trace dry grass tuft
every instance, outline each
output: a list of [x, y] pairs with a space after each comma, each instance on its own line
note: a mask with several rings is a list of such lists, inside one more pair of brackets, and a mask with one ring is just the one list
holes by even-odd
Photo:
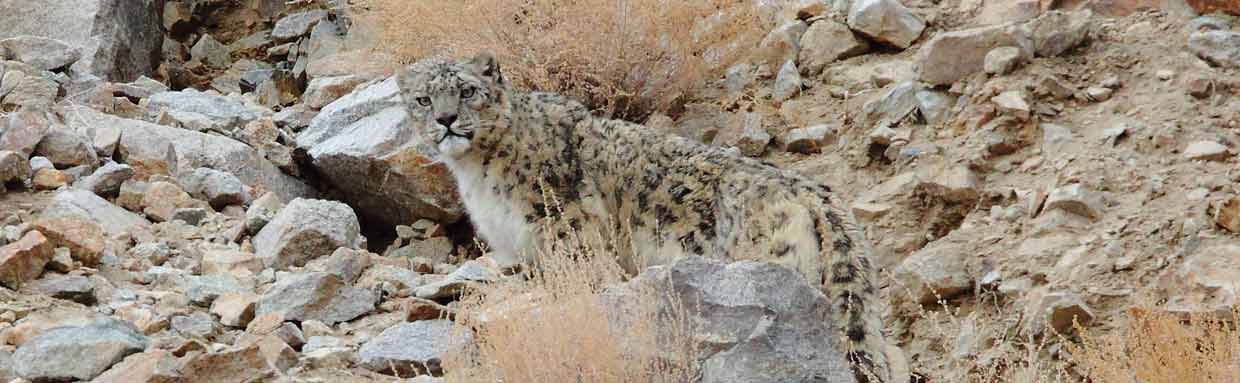
[[605, 116], [640, 121], [653, 112], [669, 112], [681, 107], [706, 80], [720, 77], [725, 69], [749, 53], [769, 28], [751, 0], [472, 0], [448, 1], [404, 0], [361, 0], [357, 19], [374, 29], [380, 41], [378, 48], [409, 62], [431, 54], [466, 56], [485, 49], [494, 52], [504, 66], [506, 75], [518, 85], [532, 90], [558, 92], [582, 101]]
[[1237, 328], [1240, 311], [1223, 318], [1202, 314], [1181, 315], [1161, 310], [1130, 309], [1127, 326], [1111, 333], [1087, 336], [1082, 343], [1068, 346], [1074, 359], [1093, 383], [1168, 383], [1201, 382], [1234, 383], [1240, 382], [1240, 332]]
[[564, 239], [547, 237], [538, 262], [527, 277], [484, 286], [468, 293], [458, 303], [457, 331], [473, 331], [476, 347], [444, 357], [444, 366], [449, 382], [593, 382], [605, 383], [644, 382], [667, 383], [694, 381], [697, 350], [691, 335], [688, 313], [670, 297], [660, 296], [651, 283], [629, 284], [635, 294], [620, 302], [601, 299], [607, 288], [623, 281], [626, 276], [613, 254], [604, 254], [593, 250], [604, 248], [587, 244], [598, 240], [575, 232]]

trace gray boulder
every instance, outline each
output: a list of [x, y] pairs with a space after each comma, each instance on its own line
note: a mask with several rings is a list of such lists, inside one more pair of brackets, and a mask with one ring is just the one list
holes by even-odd
[[291, 202], [279, 212], [273, 220], [264, 226], [252, 239], [257, 255], [267, 267], [286, 269], [291, 266], [304, 266], [307, 262], [316, 258], [328, 256], [341, 247], [359, 249], [364, 247], [366, 239], [361, 235], [359, 221], [353, 210], [343, 203], [322, 200], [296, 199]]
[[911, 81], [897, 84], [878, 98], [863, 105], [862, 121], [870, 125], [881, 125], [894, 126], [918, 109], [918, 101], [916, 95], [921, 89], [921, 85]]
[[259, 112], [246, 105], [239, 100], [223, 96], [219, 96], [188, 89], [189, 90], [163, 92], [152, 95], [147, 106], [147, 115], [154, 118], [162, 111], [189, 113], [195, 113], [206, 117], [226, 131], [230, 132], [240, 128], [249, 122], [259, 118]]
[[7, 55], [11, 58], [39, 69], [49, 71], [64, 68], [76, 61], [79, 56], [77, 49], [59, 40], [44, 37], [30, 36], [19, 36], [11, 38], [0, 40], [0, 52], [8, 51]]
[[140, 76], [153, 74], [159, 60], [163, 38], [158, 15], [162, 7], [163, 1], [139, 0], [66, 0], [40, 2], [36, 5], [23, 1], [0, 1], [0, 38], [9, 38], [19, 36], [37, 36], [61, 41], [79, 52], [80, 56], [70, 67], [73, 72], [94, 75], [110, 81], [132, 81]]
[[42, 214], [43, 217], [78, 217], [94, 222], [110, 236], [139, 231], [145, 231], [149, 230], [150, 223], [144, 218], [111, 203], [92, 192], [78, 189], [67, 189], [57, 193]]
[[441, 222], [452, 222], [462, 218], [464, 210], [458, 199], [454, 181], [444, 165], [427, 166], [432, 161], [417, 151], [413, 133], [395, 79], [390, 78], [382, 82], [360, 86], [351, 93], [327, 105], [297, 137], [297, 147], [306, 151], [314, 168], [341, 192], [343, 199], [357, 209], [359, 213], [382, 224], [394, 226], [425, 218]]
[[823, 147], [835, 140], [839, 130], [839, 125], [822, 124], [801, 128], [793, 129], [786, 133], [782, 139], [785, 151], [805, 154], [816, 153], [820, 153]]
[[[8, 116], [6, 124], [0, 125], [5, 129], [0, 129], [0, 150], [7, 150], [21, 153], [29, 157], [33, 154], [35, 149], [50, 129], [52, 125], [52, 121], [48, 113], [31, 110], [20, 110]], [[2, 83], [0, 83], [0, 94], [3, 93]], [[0, 64], [0, 73], [4, 70]], [[1, 118], [0, 123], [5, 121]]]
[[190, 195], [207, 201], [213, 208], [220, 209], [230, 205], [241, 205], [246, 202], [245, 185], [235, 175], [208, 168], [198, 168], [181, 178], [181, 183]]
[[13, 364], [18, 375], [31, 381], [54, 381], [89, 380], [94, 378], [129, 355], [143, 351], [149, 343], [147, 337], [127, 322], [115, 319], [103, 319], [85, 326], [55, 328], [42, 333], [23, 344], [13, 355]]
[[95, 304], [97, 299], [94, 294], [95, 288], [95, 282], [87, 277], [76, 275], [68, 275], [64, 276], [55, 276], [42, 278], [22, 287], [36, 293], [57, 298], [76, 302], [85, 305], [91, 305]]
[[45, 110], [53, 104], [60, 90], [60, 85], [52, 78], [36, 72], [27, 66], [28, 71], [21, 70], [22, 66], [10, 61], [0, 66], [0, 92], [0, 107], [6, 110], [17, 110], [23, 108], [30, 108], [38, 110]]
[[779, 102], [783, 102], [800, 95], [803, 85], [803, 80], [798, 69], [793, 61], [789, 60], [782, 66], [777, 75], [771, 96], [774, 101]]
[[1191, 35], [1188, 43], [1190, 51], [1211, 64], [1216, 66], [1232, 68], [1240, 68], [1240, 33], [1230, 31], [1212, 30], [1203, 32], [1196, 32]]
[[894, 271], [894, 275], [904, 288], [910, 289], [908, 294], [899, 294], [898, 300], [910, 299], [921, 305], [934, 306], [942, 299], [950, 299], [973, 291], [974, 276], [970, 272], [967, 261], [972, 251], [968, 243], [936, 241], [932, 245], [917, 251], [902, 262]]
[[822, 20], [812, 24], [802, 36], [800, 42], [801, 47], [798, 58], [798, 63], [802, 73], [812, 76], [820, 73], [830, 63], [863, 54], [870, 50], [869, 43], [855, 35], [846, 25], [830, 20]]
[[292, 13], [277, 21], [271, 33], [271, 37], [279, 42], [283, 42], [295, 39], [308, 33], [313, 26], [327, 16], [327, 12], [323, 10], [312, 10], [302, 12]]
[[468, 346], [472, 340], [470, 333], [455, 333], [452, 321], [439, 319], [399, 324], [384, 330], [381, 334], [362, 345], [359, 351], [360, 362], [363, 367], [373, 371], [401, 376], [442, 373], [441, 359], [444, 354], [455, 349]]
[[420, 286], [415, 290], [415, 295], [420, 298], [429, 299], [438, 299], [451, 297], [461, 294], [471, 283], [488, 282], [494, 282], [498, 280], [501, 274], [500, 270], [491, 262], [485, 262], [481, 260], [471, 260], [466, 262], [446, 277], [438, 281]]
[[[31, 163], [23, 154], [11, 151], [0, 150], [0, 186], [10, 183], [21, 183], [30, 178], [32, 173]], [[0, 187], [0, 190], [4, 189]]]
[[275, 193], [268, 193], [254, 200], [246, 211], [245, 218], [245, 223], [246, 231], [251, 234], [256, 234], [272, 220], [284, 206], [284, 202]]
[[1036, 55], [1043, 57], [1051, 57], [1058, 56], [1082, 44], [1087, 38], [1091, 24], [1092, 12], [1088, 10], [1073, 12], [1067, 12], [1056, 10], [1047, 13], [1030, 22]]
[[994, 48], [1005, 46], [1020, 48], [1023, 57], [1033, 57], [1035, 49], [1030, 29], [1026, 24], [1007, 24], [984, 27], [940, 33], [923, 45], [916, 54], [921, 80], [933, 85], [948, 85], [966, 77], [984, 71], [985, 56]]
[[178, 279], [179, 290], [183, 291], [192, 303], [204, 307], [209, 307], [218, 297], [228, 294], [252, 294], [252, 289], [244, 285], [236, 278], [230, 275], [219, 274], [217, 275], [195, 276], [188, 276], [183, 279]]
[[256, 318], [272, 312], [283, 312], [285, 320], [294, 321], [305, 321], [314, 320], [330, 325], [355, 319], [374, 310], [379, 296], [370, 291], [346, 286], [337, 275], [319, 272], [290, 275], [279, 281], [268, 291], [260, 297], [255, 314]]
[[876, 41], [892, 45], [902, 49], [907, 48], [919, 37], [926, 27], [926, 23], [897, 0], [854, 0], [848, 13], [848, 25], [853, 29]]
[[209, 34], [203, 34], [191, 49], [190, 53], [192, 58], [210, 66], [216, 68], [226, 68], [232, 63], [228, 47], [218, 41]]
[[[650, 268], [633, 281], [609, 289], [602, 298], [606, 307], [614, 307], [617, 311], [636, 303], [633, 299], [649, 299], [636, 292], [639, 286], [654, 286], [659, 296], [675, 296], [689, 312], [691, 323], [700, 324], [693, 329], [692, 338], [709, 343], [701, 345], [701, 381], [705, 383], [744, 382], [855, 382], [851, 366], [841, 351], [840, 335], [825, 318], [829, 318], [832, 308], [824, 295], [798, 272], [774, 264], [745, 261], [729, 264], [699, 257], [685, 257], [665, 266]], [[668, 302], [662, 299], [660, 309], [669, 309]]]
[[98, 195], [106, 197], [118, 196], [122, 183], [135, 175], [131, 166], [113, 162], [109, 162], [95, 171], [90, 175], [79, 180], [74, 185], [76, 188], [89, 191]]
[[89, 139], [75, 131], [69, 129], [63, 126], [56, 126], [49, 130], [35, 149], [35, 154], [48, 158], [58, 167], [72, 167], [82, 165], [88, 165], [92, 166], [99, 160]]
[[[302, 197], [311, 197], [317, 194], [312, 188], [301, 181], [284, 173], [255, 149], [235, 140], [217, 135], [195, 132], [112, 116], [84, 107], [75, 106], [68, 108], [66, 123], [86, 129], [93, 125], [107, 125], [122, 126], [123, 132], [119, 148], [123, 161], [134, 167], [139, 178], [143, 178], [144, 171], [130, 158], [141, 160], [155, 174], [161, 166], [172, 166], [170, 170], [172, 175], [188, 174], [199, 168], [210, 168], [234, 175], [258, 194], [270, 191], [287, 200]], [[169, 142], [172, 148], [151, 150]], [[173, 158], [169, 160], [169, 150]]]

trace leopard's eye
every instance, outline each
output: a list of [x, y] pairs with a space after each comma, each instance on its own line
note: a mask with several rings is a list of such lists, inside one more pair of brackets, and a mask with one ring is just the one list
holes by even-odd
[[464, 98], [472, 98], [475, 94], [475, 89], [472, 87], [467, 87], [461, 90], [461, 97]]
[[425, 97], [418, 97], [416, 100], [420, 105], [425, 106], [430, 106], [431, 104], [431, 99], [428, 97], [423, 96]]

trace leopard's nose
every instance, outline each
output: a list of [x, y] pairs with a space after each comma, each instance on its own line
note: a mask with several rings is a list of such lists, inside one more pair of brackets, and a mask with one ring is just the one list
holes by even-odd
[[446, 116], [440, 117], [436, 119], [437, 122], [445, 127], [451, 127], [453, 123], [457, 120], [457, 115], [450, 115]]

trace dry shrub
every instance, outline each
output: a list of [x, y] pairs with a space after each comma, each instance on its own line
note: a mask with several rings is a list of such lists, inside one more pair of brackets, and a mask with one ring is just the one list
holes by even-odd
[[743, 57], [759, 42], [769, 28], [752, 0], [464, 0], [452, 1], [414, 0], [361, 0], [357, 18], [382, 41], [376, 47], [409, 62], [434, 53], [465, 57], [483, 49], [495, 52], [507, 75], [515, 84], [532, 90], [558, 92], [580, 100], [606, 116], [639, 121], [654, 111], [667, 112], [682, 106], [705, 81], [721, 76], [722, 71]]
[[696, 375], [696, 348], [692, 340], [687, 312], [669, 296], [661, 296], [649, 283], [628, 285], [633, 293], [620, 303], [601, 299], [605, 289], [623, 281], [625, 276], [614, 255], [596, 252], [599, 246], [585, 246], [585, 235], [575, 233], [564, 239], [548, 238], [537, 263], [525, 278], [488, 285], [469, 292], [459, 301], [456, 331], [473, 331], [476, 347], [445, 356], [444, 365], [449, 382], [596, 382], [602, 383], [643, 382], [688, 382]]
[[1006, 383], [1080, 383], [1068, 370], [1068, 363], [1061, 358], [1060, 345], [1069, 341], [1048, 326], [1039, 336], [1023, 332], [1021, 315], [1008, 298], [992, 290], [947, 300], [931, 290], [936, 298], [935, 303], [926, 305], [919, 304], [920, 294], [888, 271], [882, 274], [890, 288], [884, 291], [896, 298], [893, 315], [908, 318], [911, 326], [903, 331], [899, 328], [888, 329], [894, 333], [916, 334], [905, 350], [913, 373], [919, 382]]
[[1194, 382], [1233, 383], [1240, 382], [1240, 334], [1237, 328], [1240, 311], [1223, 317], [1201, 314], [1182, 315], [1161, 310], [1130, 309], [1126, 326], [1117, 331], [1085, 337], [1083, 342], [1069, 347], [1074, 359], [1093, 383], [1175, 383]]

